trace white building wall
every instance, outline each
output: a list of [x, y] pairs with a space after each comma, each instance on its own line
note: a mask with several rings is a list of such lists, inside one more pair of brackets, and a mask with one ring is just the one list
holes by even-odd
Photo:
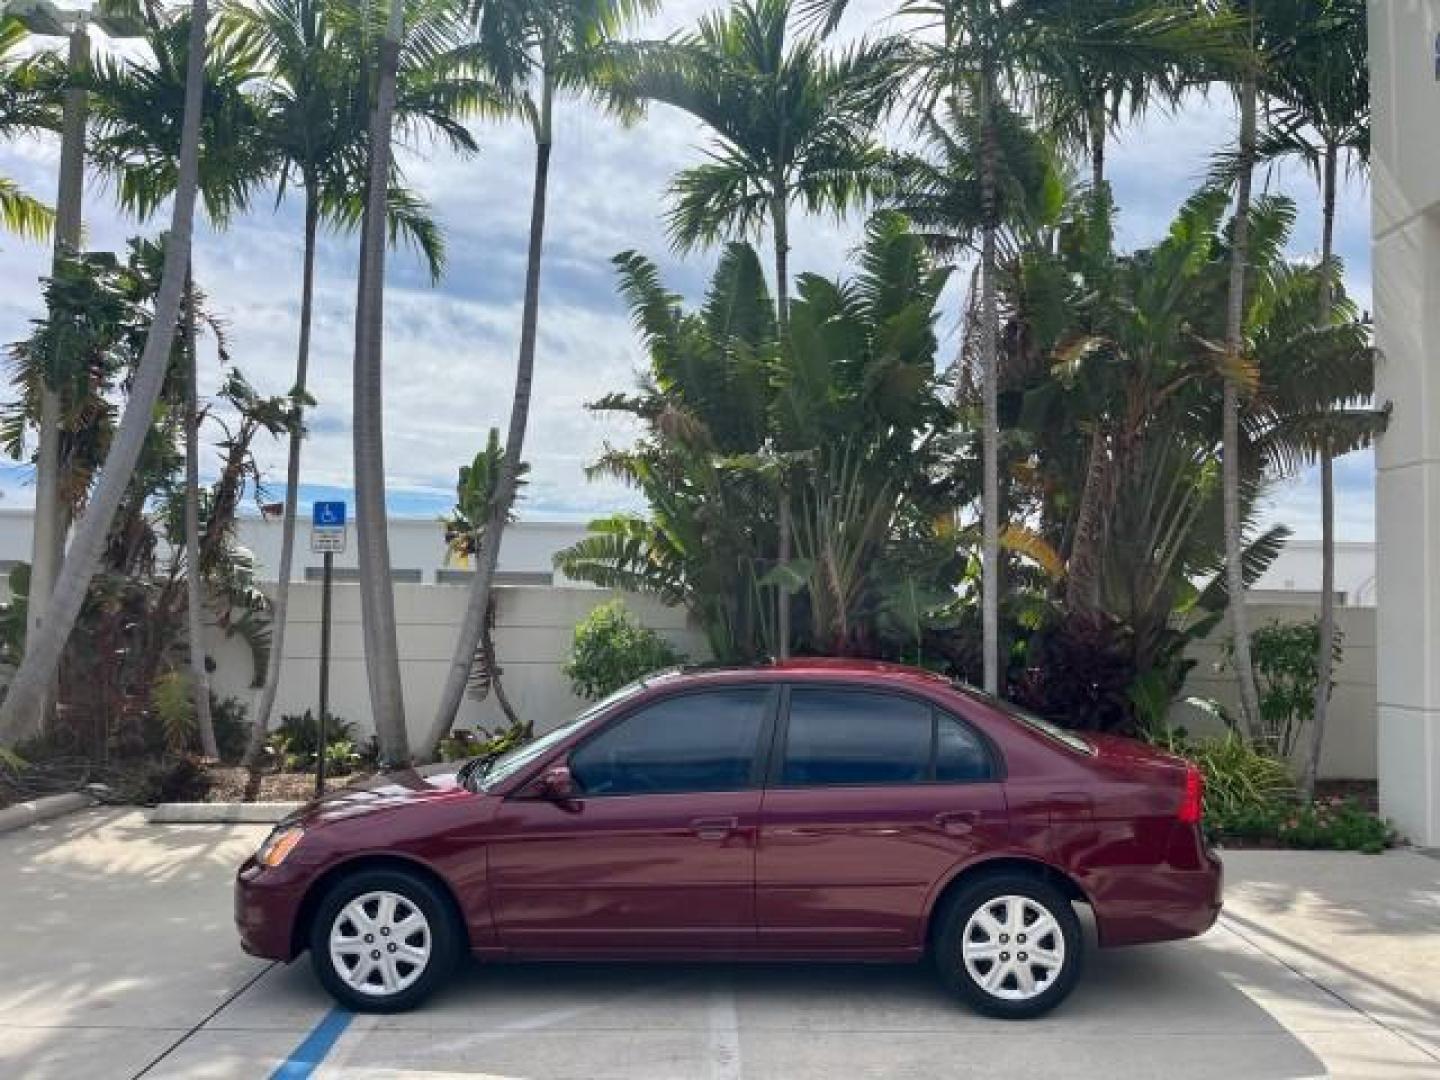
[[[594, 588], [500, 587], [496, 591], [496, 648], [507, 693], [515, 709], [543, 732], [575, 714], [584, 704], [571, 693], [561, 668], [569, 654], [575, 625], [593, 608], [614, 595]], [[431, 724], [469, 590], [456, 586], [398, 585], [396, 589], [397, 629], [408, 723], [412, 741], [418, 741]], [[335, 584], [332, 631], [331, 712], [367, 733], [373, 731], [364, 663], [358, 585]], [[303, 582], [292, 586], [285, 659], [274, 718], [318, 707], [321, 585]], [[252, 715], [259, 695], [250, 685], [254, 675], [248, 647], [239, 639], [224, 639], [216, 633], [209, 646], [218, 668], [212, 683], [216, 695], [238, 698]], [[645, 597], [627, 596], [625, 601], [635, 615], [692, 658], [705, 656], [704, 636], [688, 627], [685, 613]], [[504, 720], [492, 698], [482, 702], [465, 700], [456, 726], [502, 727]]]
[[1382, 807], [1416, 843], [1440, 847], [1440, 138], [1435, 121], [1440, 114], [1440, 0], [1372, 0], [1369, 7], [1372, 92], [1372, 177], [1375, 319], [1380, 358], [1376, 382], [1376, 399], [1393, 407], [1389, 427], [1376, 446], [1378, 708], [1378, 761]]

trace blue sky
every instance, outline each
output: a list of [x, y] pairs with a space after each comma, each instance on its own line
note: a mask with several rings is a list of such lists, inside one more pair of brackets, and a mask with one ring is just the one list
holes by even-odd
[[[604, 446], [634, 437], [626, 424], [590, 413], [583, 405], [609, 391], [631, 387], [642, 358], [614, 284], [610, 257], [632, 247], [658, 260], [670, 287], [694, 296], [713, 267], [713, 253], [674, 257], [664, 238], [665, 187], [675, 171], [698, 160], [703, 142], [692, 120], [668, 109], [655, 109], [643, 123], [624, 129], [573, 101], [558, 112], [534, 402], [526, 453], [533, 470], [522, 515], [575, 519], [638, 505], [632, 493], [612, 482], [588, 482], [582, 472]], [[413, 255], [400, 250], [390, 258], [386, 318], [386, 450], [389, 505], [395, 514], [429, 516], [449, 508], [457, 469], [483, 445], [487, 428], [507, 424], [518, 333], [533, 150], [526, 130], [517, 125], [476, 127], [483, 152], [468, 161], [422, 145], [403, 151], [411, 182], [431, 199], [448, 238], [449, 266], [442, 283], [432, 288]], [[301, 256], [298, 206], [265, 199], [221, 235], [202, 223], [197, 233], [196, 274], [228, 328], [233, 359], [259, 390], [281, 394], [292, 382]], [[1111, 175], [1120, 209], [1119, 240], [1125, 247], [1153, 242], [1204, 174], [1210, 154], [1229, 139], [1234, 119], [1228, 97], [1216, 94], [1125, 132], [1111, 151]], [[356, 238], [330, 234], [320, 246], [311, 390], [317, 400], [305, 453], [301, 498], [345, 497], [350, 485], [350, 379]], [[49, 266], [46, 248], [0, 237], [0, 343], [19, 339], [39, 312], [38, 278]], [[837, 275], [858, 238], [862, 216], [801, 220], [794, 224], [792, 268]], [[1347, 184], [1338, 219], [1338, 242], [1352, 295], [1369, 307], [1368, 191], [1358, 179]], [[1343, 540], [1368, 540], [1373, 536], [1372, 461], [1366, 453], [1337, 464], [1339, 534]], [[0, 146], [0, 171], [47, 198], [52, 195], [59, 148], [49, 139]], [[93, 181], [87, 192], [87, 245], [119, 249], [128, 236], [159, 230], [121, 217], [104, 185]], [[1318, 494], [1312, 475], [1278, 487], [1267, 513], [1306, 538], [1318, 538]], [[1262, 176], [1264, 184], [1297, 197], [1301, 212], [1293, 252], [1302, 257], [1318, 251], [1318, 221], [1310, 178], [1299, 172]], [[23, 506], [34, 501], [28, 467], [0, 464], [0, 506]], [[673, 0], [643, 33], [664, 34], [716, 6], [708, 0]], [[282, 494], [284, 448], [258, 447], [276, 499]], [[884, 3], [860, 5], [847, 25], [858, 31]], [[217, 387], [220, 371], [212, 364], [201, 383]]]

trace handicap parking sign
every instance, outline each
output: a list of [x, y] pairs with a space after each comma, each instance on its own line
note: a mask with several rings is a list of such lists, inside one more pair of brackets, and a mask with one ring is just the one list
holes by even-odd
[[345, 527], [347, 504], [342, 501], [318, 501], [313, 503], [313, 512], [312, 524], [315, 529], [336, 529]]

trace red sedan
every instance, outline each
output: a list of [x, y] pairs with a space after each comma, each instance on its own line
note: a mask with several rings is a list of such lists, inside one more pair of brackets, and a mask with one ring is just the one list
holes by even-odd
[[1074, 903], [1091, 905], [1102, 947], [1183, 938], [1206, 931], [1220, 910], [1221, 866], [1201, 835], [1201, 776], [1187, 763], [1132, 740], [1067, 732], [926, 672], [877, 663], [801, 660], [769, 667], [666, 672], [634, 684], [555, 731], [501, 757], [406, 773], [323, 798], [279, 826], [238, 873], [235, 916], [244, 948], [256, 956], [291, 960], [308, 947], [319, 979], [342, 1004], [364, 1011], [396, 1011], [415, 1005], [441, 982], [458, 958], [783, 958], [908, 961], [930, 954], [946, 984], [982, 1013], [1017, 1018], [1039, 1015], [1063, 1000], [1079, 977], [1084, 945]]

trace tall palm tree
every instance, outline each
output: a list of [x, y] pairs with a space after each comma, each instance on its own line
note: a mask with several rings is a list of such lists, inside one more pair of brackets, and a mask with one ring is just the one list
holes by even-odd
[[[1366, 12], [1360, 0], [1321, 0], [1312, 32], [1277, 68], [1269, 128], [1256, 146], [1256, 160], [1298, 159], [1307, 165], [1318, 182], [1321, 208], [1321, 251], [1315, 322], [1322, 331], [1331, 325], [1338, 268], [1334, 256], [1334, 228], [1340, 167], [1348, 157], [1352, 162], [1366, 162], [1369, 150], [1369, 99]], [[1320, 467], [1322, 546], [1321, 613], [1314, 712], [1301, 777], [1302, 793], [1312, 797], [1317, 776], [1332, 687], [1335, 631], [1334, 592], [1334, 458], [1367, 440], [1372, 431], [1344, 410], [1331, 414], [1322, 407], [1309, 449]]]
[[1228, 5], [1239, 19], [1236, 31], [1237, 58], [1231, 68], [1238, 109], [1238, 135], [1229, 163], [1235, 192], [1231, 237], [1231, 261], [1224, 345], [1226, 357], [1221, 427], [1227, 586], [1231, 599], [1229, 611], [1234, 663], [1242, 721], [1251, 736], [1259, 734], [1259, 702], [1251, 655], [1248, 613], [1245, 606], [1241, 494], [1241, 420], [1244, 374], [1249, 368], [1245, 335], [1246, 292], [1250, 273], [1250, 215], [1259, 136], [1258, 114], [1261, 98], [1274, 96], [1276, 75], [1285, 58], [1316, 32], [1309, 15], [1310, 0], [1230, 0]]
[[[18, 19], [6, 16], [0, 19], [0, 141], [31, 136], [40, 131], [57, 131], [60, 123], [59, 109], [55, 98], [47, 92], [35, 60], [18, 54], [28, 35]], [[49, 234], [54, 218], [53, 209], [22, 191], [13, 180], [0, 175], [0, 228], [34, 240], [42, 240]]]
[[463, 619], [434, 718], [423, 746], [431, 754], [450, 730], [460, 706], [490, 609], [490, 595], [503, 531], [514, 502], [528, 420], [537, 342], [541, 275], [551, 155], [554, 137], [553, 114], [556, 95], [567, 90], [587, 95], [624, 114], [627, 110], [626, 97], [609, 76], [608, 49], [634, 17], [657, 6], [654, 0], [558, 0], [546, 5], [524, 0], [472, 0], [471, 9], [479, 49], [504, 96], [510, 112], [526, 121], [534, 138], [535, 154], [525, 285], [515, 387], [498, 486], [490, 510]]
[[[791, 0], [740, 0], [727, 12], [706, 16], [690, 34], [641, 47], [622, 79], [631, 94], [687, 111], [707, 127], [713, 137], [706, 163], [682, 171], [672, 183], [669, 228], [674, 247], [683, 252], [724, 239], [759, 237], [768, 228], [772, 239], [776, 302], [782, 347], [788, 342], [790, 293], [790, 212], [795, 203], [812, 213], [829, 211], [838, 215], [867, 196], [883, 178], [883, 154], [874, 139], [874, 127], [890, 106], [903, 45], [895, 38], [860, 43], [843, 52], [827, 52], [818, 32], [795, 32]], [[790, 501], [782, 475], [779, 481], [778, 564], [782, 571], [778, 602], [777, 637], [781, 657], [790, 645], [788, 567], [791, 538]]]
[[208, 0], [193, 0], [190, 15], [185, 86], [170, 231], [153, 319], [119, 427], [107, 453], [102, 473], [72, 540], [65, 563], [52, 592], [46, 619], [28, 646], [0, 710], [0, 744], [12, 744], [34, 729], [46, 690], [55, 676], [62, 654], [98, 567], [114, 516], [125, 495], [146, 441], [156, 403], [167, 375], [188, 264], [199, 178], [199, 142], [202, 108], [203, 64], [193, 61], [205, 55]]
[[[304, 414], [307, 404], [317, 242], [321, 223], [352, 229], [362, 215], [368, 84], [356, 50], [355, 34], [332, 0], [263, 0], [226, 5], [220, 33], [246, 43], [260, 55], [265, 70], [256, 87], [263, 114], [263, 142], [276, 154], [281, 193], [298, 187], [303, 203], [303, 256], [296, 367], [291, 392], [294, 420], [288, 450], [280, 561], [273, 600], [273, 637], [262, 694], [252, 721], [247, 763], [256, 762], [267, 733], [282, 672], [296, 529]], [[474, 153], [478, 146], [459, 118], [493, 95], [490, 89], [452, 49], [443, 53], [438, 64], [414, 45], [429, 35], [415, 33], [414, 26], [449, 19], [450, 12], [431, 3], [422, 8], [412, 5], [412, 31], [398, 64], [395, 120], [407, 133], [438, 138], [459, 155]], [[443, 271], [443, 239], [421, 200], [402, 185], [398, 171], [392, 176], [388, 208], [391, 241], [401, 235], [421, 252], [434, 280]]]
[[[143, 13], [149, 55], [140, 61], [109, 57], [96, 64], [91, 80], [93, 140], [90, 153], [98, 168], [113, 179], [121, 206], [145, 220], [174, 192], [180, 135], [171, 103], [183, 100], [188, 63], [189, 15], [169, 16], [159, 8], [146, 6]], [[260, 114], [243, 89], [255, 74], [258, 56], [241, 42], [221, 40], [211, 43], [204, 55], [199, 170], [200, 200], [209, 220], [218, 227], [227, 226], [233, 215], [246, 209], [254, 189], [269, 177], [273, 162], [260, 136]], [[210, 709], [209, 679], [204, 650], [204, 578], [200, 561], [198, 354], [193, 267], [188, 260], [182, 307], [181, 348], [186, 471], [183, 520], [187, 595], [187, 633], [192, 691], [202, 752], [212, 759], [218, 755]]]

